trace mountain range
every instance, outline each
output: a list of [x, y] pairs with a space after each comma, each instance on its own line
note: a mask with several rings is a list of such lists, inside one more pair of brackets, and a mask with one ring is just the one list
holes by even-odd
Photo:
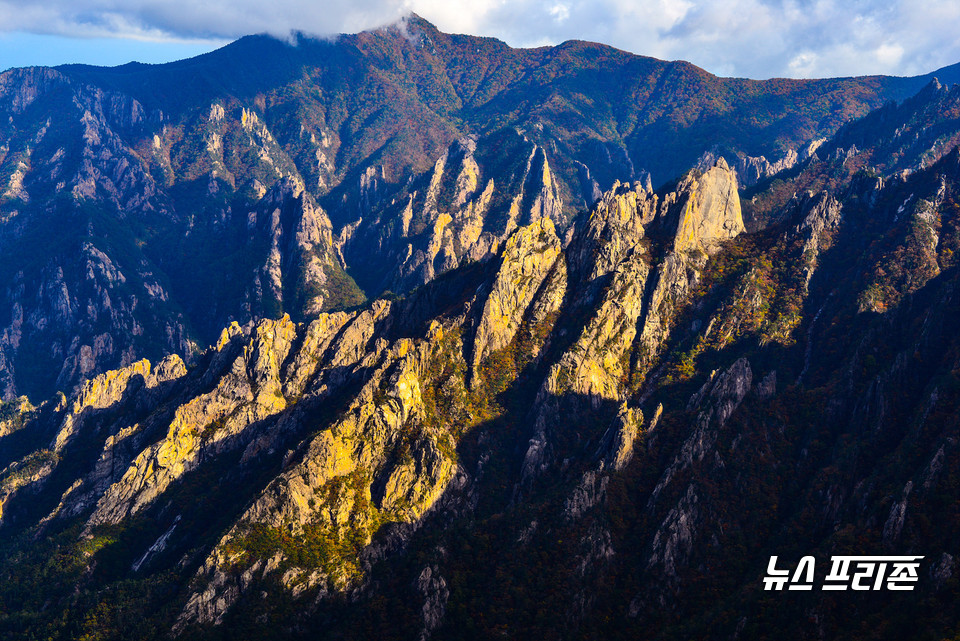
[[[391, 27], [332, 39], [247, 37], [210, 54], [170, 64], [16, 69], [0, 74], [0, 569], [0, 637], [15, 639], [305, 638], [448, 639], [526, 638], [952, 638], [958, 633], [960, 343], [956, 332], [960, 203], [960, 64], [925, 76], [763, 81], [715, 77], [685, 62], [663, 62], [587, 42], [518, 50], [492, 39], [446, 34], [414, 15]], [[831, 555], [923, 555], [916, 591], [892, 594], [763, 591], [767, 560], [814, 557], [823, 576]]]

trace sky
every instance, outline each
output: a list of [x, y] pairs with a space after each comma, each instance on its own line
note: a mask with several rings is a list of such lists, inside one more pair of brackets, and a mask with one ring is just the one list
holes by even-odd
[[779, 77], [805, 78], [879, 74], [916, 76], [960, 61], [960, 2], [954, 0], [593, 0], [315, 0], [57, 0], [0, 0], [0, 68], [71, 63], [114, 65], [132, 61], [156, 63], [190, 57], [214, 49], [246, 34], [267, 33], [286, 38], [294, 30], [321, 36], [378, 28], [415, 11], [444, 31], [497, 37], [516, 47], [552, 45], [574, 38], [606, 43], [631, 52], [669, 60], [685, 59], [717, 75], [758, 78]]

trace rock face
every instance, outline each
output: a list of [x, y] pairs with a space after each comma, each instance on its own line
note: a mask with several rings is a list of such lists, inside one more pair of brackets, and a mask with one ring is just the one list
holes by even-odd
[[[580, 236], [571, 245], [571, 256], [580, 292], [574, 299], [579, 306], [591, 305], [590, 316], [574, 342], [552, 367], [537, 396], [534, 431], [524, 459], [523, 476], [528, 483], [548, 469], [555, 454], [553, 427], [565, 412], [582, 413], [582, 402], [563, 398], [590, 399], [589, 407], [595, 412], [607, 402], [619, 404], [628, 392], [631, 377], [642, 379], [667, 342], [673, 321], [705, 264], [708, 251], [714, 250], [720, 241], [733, 238], [744, 230], [734, 172], [722, 161], [701, 176], [692, 173], [679, 182], [677, 189], [661, 198], [637, 184], [631, 189], [617, 188], [596, 207]], [[670, 233], [659, 266], [651, 268], [656, 258], [644, 245], [645, 223], [659, 234]], [[633, 445], [619, 441], [611, 457], [615, 467], [625, 465]], [[619, 432], [631, 431], [630, 410], [626, 408]]]
[[26, 397], [21, 397], [13, 401], [0, 404], [0, 433], [0, 437], [6, 436], [22, 429], [25, 419], [28, 419], [31, 412], [35, 409]]
[[825, 138], [813, 140], [802, 146], [799, 152], [790, 148], [782, 157], [771, 163], [765, 156], [754, 157], [745, 155], [739, 158], [735, 166], [739, 182], [748, 187], [756, 185], [760, 181], [777, 175], [815, 157], [817, 151], [826, 140]]
[[[235, 319], [279, 315], [284, 309], [299, 319], [327, 308], [362, 302], [363, 296], [346, 274], [335, 250], [329, 218], [304, 189], [302, 178], [263, 123], [247, 110], [227, 111], [219, 101], [208, 106], [209, 114], [190, 123], [203, 136], [201, 158], [177, 156], [171, 149], [185, 150], [160, 111], [149, 112], [131, 97], [81, 85], [53, 72], [27, 94], [0, 98], [0, 107], [17, 120], [25, 103], [39, 101], [60, 115], [44, 123], [32, 147], [23, 142], [15, 126], [4, 145], [30, 173], [22, 176], [15, 171], [2, 202], [3, 248], [8, 257], [26, 253], [39, 239], [54, 238], [38, 259], [5, 261], [0, 266], [6, 287], [0, 294], [4, 308], [12, 310], [0, 336], [0, 388], [8, 399], [20, 389], [48, 394], [55, 389], [71, 390], [84, 380], [108, 369], [126, 366], [145, 355], [157, 358], [171, 351], [192, 359], [197, 336], [210, 341], [221, 327]], [[146, 151], [132, 141], [150, 127], [159, 127]], [[32, 189], [38, 194], [70, 193], [56, 204], [30, 195]], [[189, 190], [177, 192], [175, 175], [192, 182]], [[254, 154], [254, 172], [236, 154]], [[236, 175], [257, 175], [244, 190]]]
[[[481, 361], [492, 353], [508, 346], [514, 339], [534, 298], [538, 295], [560, 254], [560, 241], [550, 218], [542, 218], [535, 223], [520, 230], [507, 241], [504, 248], [501, 267], [484, 304], [473, 347], [473, 367], [475, 371]], [[557, 310], [561, 301], [554, 298], [549, 311]]]
[[98, 503], [87, 525], [93, 526], [103, 523], [116, 523], [138, 512], [164, 492], [170, 484], [197, 466], [201, 455], [217, 455], [228, 441], [232, 447], [248, 426], [280, 412], [286, 408], [279, 368], [287, 356], [297, 331], [287, 316], [277, 322], [264, 321], [255, 328], [249, 344], [234, 358], [225, 353], [215, 361], [226, 361], [213, 389], [190, 400], [176, 409], [166, 434], [161, 440], [142, 451]]
[[685, 203], [678, 203], [680, 210], [679, 219], [674, 236], [674, 252], [678, 253], [695, 249], [704, 250], [718, 241], [729, 239], [745, 231], [740, 205], [736, 175], [721, 157], [716, 165], [697, 178], [691, 175], [681, 182], [676, 193], [685, 198]]
[[[516, 132], [505, 132], [495, 137], [481, 140], [466, 136], [452, 144], [428, 172], [411, 180], [410, 184], [398, 190], [389, 188], [373, 171], [373, 178], [361, 185], [358, 219], [343, 231], [341, 250], [349, 263], [358, 265], [357, 274], [366, 289], [379, 293], [385, 290], [405, 292], [465, 263], [486, 260], [496, 255], [517, 227], [542, 219], [563, 220], [563, 203], [545, 151]], [[371, 256], [370, 246], [379, 247], [378, 255]]]
[[416, 588], [424, 598], [423, 613], [423, 629], [419, 638], [422, 641], [426, 641], [443, 620], [445, 612], [445, 607], [449, 597], [449, 591], [446, 581], [439, 573], [438, 568], [427, 566], [417, 579]]
[[842, 219], [842, 204], [825, 192], [815, 195], [809, 194], [801, 206], [802, 221], [798, 228], [804, 237], [803, 253], [804, 267], [804, 287], [809, 288], [810, 281], [816, 269], [820, 254], [831, 247], [834, 233], [839, 226]]
[[[238, 585], [232, 577], [243, 569], [246, 537], [264, 528], [306, 538], [325, 537], [338, 540], [350, 537], [362, 546], [369, 545], [372, 533], [384, 522], [416, 522], [435, 503], [452, 478], [455, 465], [437, 443], [447, 435], [425, 431], [406, 441], [403, 433], [425, 420], [420, 378], [428, 366], [430, 344], [417, 345], [405, 339], [378, 355], [375, 371], [341, 419], [310, 441], [300, 462], [273, 480], [223, 539], [205, 563], [200, 575], [209, 588], [191, 596], [177, 624], [218, 622], [244, 589], [242, 580]], [[318, 575], [313, 567], [301, 567], [296, 558], [281, 548], [271, 563], [262, 569], [258, 558], [247, 571], [266, 577], [270, 572], [283, 570], [283, 584], [290, 585], [306, 580], [311, 587], [320, 582], [341, 590], [357, 580], [359, 569], [352, 558], [324, 559], [325, 572]], [[403, 457], [396, 459], [397, 448], [403, 448]], [[388, 379], [383, 379], [389, 368], [394, 370]], [[443, 336], [439, 327], [435, 336]]]
[[[145, 359], [88, 380], [76, 394], [33, 407], [25, 400], [3, 404], [0, 536], [69, 533], [67, 545], [93, 550], [128, 580], [164, 586], [162, 629], [186, 639], [212, 627], [226, 631], [267, 625], [294, 639], [331, 618], [388, 629], [381, 599], [399, 599], [387, 609], [406, 613], [401, 638], [445, 638], [464, 623], [463, 603], [491, 603], [485, 564], [502, 573], [526, 566], [533, 553], [551, 561], [544, 579], [563, 588], [548, 597], [572, 630], [616, 615], [617, 625], [672, 629], [656, 612], [688, 620], [685, 600], [703, 580], [730, 590], [771, 539], [784, 540], [776, 524], [781, 517], [826, 546], [843, 545], [836, 523], [860, 523], [889, 551], [917, 540], [915, 517], [935, 518], [924, 503], [953, 476], [950, 426], [937, 417], [948, 392], [920, 375], [914, 358], [898, 357], [884, 366], [866, 359], [895, 327], [914, 327], [899, 353], [935, 355], [952, 368], [951, 327], [927, 319], [948, 318], [956, 302], [949, 283], [918, 308], [904, 306], [879, 325], [847, 325], [862, 338], [837, 364], [810, 349], [850, 312], [857, 296], [831, 294], [829, 287], [851, 245], [872, 240], [848, 221], [881, 220], [874, 214], [917, 193], [945, 213], [958, 165], [949, 157], [935, 171], [892, 186], [853, 185], [854, 199], [821, 191], [788, 200], [770, 219], [782, 221], [762, 234], [746, 235], [735, 175], [722, 161], [655, 194], [641, 183], [615, 185], [561, 243], [552, 217], [539, 216], [509, 232], [491, 257], [462, 264], [407, 295], [297, 322], [290, 317], [228, 326], [190, 368], [176, 355], [153, 365]], [[308, 196], [289, 180], [262, 195], [249, 229], [275, 239], [279, 258], [256, 272], [268, 283], [270, 269], [332, 239]], [[894, 468], [862, 468], [835, 456], [843, 447], [810, 451], [822, 414], [839, 438], [894, 439], [889, 416], [910, 413], [941, 436], [920, 445], [903, 435], [900, 446], [921, 452], [906, 477]], [[112, 580], [80, 566], [65, 584], [93, 589]], [[787, 492], [800, 492], [809, 508], [780, 517], [775, 506]], [[901, 406], [892, 386], [922, 386], [921, 407]], [[505, 629], [524, 632], [494, 605], [482, 605]], [[804, 326], [791, 315], [798, 298], [813, 309]], [[900, 227], [909, 248], [919, 227], [908, 217]], [[891, 260], [875, 247], [859, 250], [882, 266]], [[880, 478], [897, 480], [896, 496], [886, 501]], [[823, 388], [839, 389], [848, 385], [824, 410]], [[506, 582], [524, 592], [532, 585], [521, 575]], [[737, 544], [756, 549], [723, 561]], [[702, 357], [720, 366], [708, 371], [694, 364]], [[716, 567], [732, 568], [720, 578], [709, 578]], [[288, 301], [283, 276], [275, 292]]]

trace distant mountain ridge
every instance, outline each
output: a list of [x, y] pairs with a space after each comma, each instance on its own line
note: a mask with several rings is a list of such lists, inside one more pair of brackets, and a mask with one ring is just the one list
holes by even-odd
[[[960, 80], [960, 63], [910, 79], [879, 76], [817, 80], [719, 78], [684, 61], [666, 62], [583, 41], [569, 41], [555, 47], [516, 50], [495, 39], [445, 34], [415, 14], [402, 25], [322, 41], [300, 36], [295, 47], [267, 36], [248, 36], [208, 55], [164, 65], [128, 64], [114, 69], [71, 65], [58, 68], [71, 77], [132, 96], [146, 106], [173, 111], [202, 107], [225, 94], [249, 101], [275, 87], [306, 80], [314, 72], [314, 82], [328, 84], [331, 91], [364, 76], [363, 84], [378, 84], [405, 104], [395, 105], [394, 117], [421, 116], [420, 144], [435, 145], [426, 159], [415, 155], [405, 160], [383, 154], [399, 172], [424, 170], [454, 138], [423, 141], [450, 127], [456, 135], [479, 134], [507, 125], [533, 124], [538, 119], [559, 128], [557, 134], [573, 133], [622, 147], [629, 157], [621, 162], [652, 173], [658, 185], [684, 172], [704, 148], [720, 144], [730, 151], [777, 158], [787, 149], [832, 132], [840, 124], [890, 100], [903, 100], [937, 77], [948, 86]], [[687, 155], [672, 161], [657, 160], [664, 139], [675, 132], [670, 153]], [[562, 114], [582, 122], [567, 132], [551, 118]], [[707, 127], [720, 128], [706, 146], [695, 140]], [[353, 145], [370, 146], [362, 139], [346, 142], [354, 157]], [[385, 109], [375, 97], [367, 112]], [[590, 108], [581, 99], [589, 96], [600, 103]], [[557, 140], [574, 146], [568, 135], [558, 135]], [[409, 155], [409, 149], [398, 148], [394, 153]], [[590, 151], [573, 146], [581, 157]], [[643, 151], [643, 145], [654, 146], [658, 151]], [[403, 124], [386, 120], [394, 128]]]

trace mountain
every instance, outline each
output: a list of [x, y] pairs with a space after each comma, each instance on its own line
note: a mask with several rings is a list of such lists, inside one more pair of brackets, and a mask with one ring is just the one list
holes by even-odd
[[728, 159], [747, 183], [804, 159], [814, 141], [888, 101], [906, 99], [929, 81], [926, 77], [756, 81], [715, 77], [687, 63], [657, 61], [592, 43], [568, 42], [556, 47], [518, 50], [492, 39], [444, 34], [416, 16], [392, 27], [330, 40], [301, 39], [293, 45], [262, 36], [244, 38], [213, 53], [170, 64], [18, 69], [0, 75], [0, 254], [0, 327], [0, 394], [6, 399], [76, 392], [84, 380], [116, 367], [177, 352], [189, 362], [229, 324], [288, 313], [299, 322], [320, 311], [349, 307], [389, 290], [401, 294], [462, 263], [494, 256], [514, 228], [547, 214], [563, 232], [617, 180], [667, 184], [695, 164], [706, 151]]
[[[445, 35], [416, 17], [397, 26], [327, 42], [248, 38], [208, 55], [171, 65], [17, 70], [0, 76], [4, 169], [10, 176], [1, 205], [6, 324], [1, 340], [7, 400], [0, 410], [0, 638], [52, 639], [374, 638], [379, 639], [594, 638], [951, 638], [957, 635], [960, 358], [957, 253], [960, 248], [960, 90], [928, 78], [752, 81], [715, 78], [685, 63], [665, 63], [586, 43], [519, 51], [488, 39]], [[896, 593], [763, 591], [770, 556], [789, 564], [812, 555], [822, 580], [832, 555], [923, 555], [915, 591]]]

